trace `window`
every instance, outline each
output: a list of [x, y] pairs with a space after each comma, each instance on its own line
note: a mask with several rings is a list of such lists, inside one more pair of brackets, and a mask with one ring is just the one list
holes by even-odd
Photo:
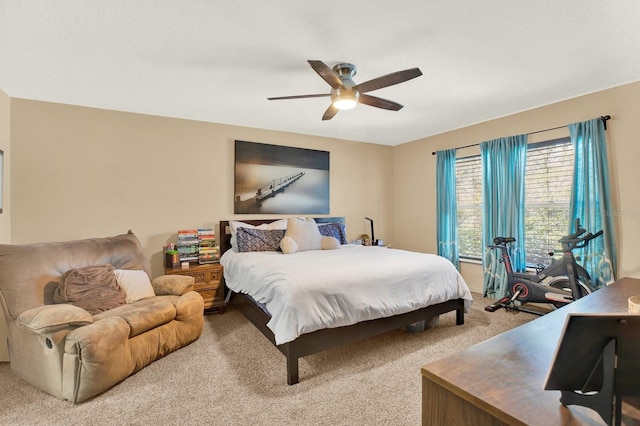
[[[528, 146], [525, 182], [525, 248], [527, 256], [527, 263], [531, 265], [550, 263], [549, 253], [555, 253], [560, 247], [558, 240], [567, 233], [567, 229], [572, 180], [574, 152], [569, 137]], [[456, 177], [459, 249], [461, 258], [481, 259], [483, 251], [482, 242], [482, 176], [480, 155], [459, 158], [456, 163]]]
[[569, 138], [566, 138], [549, 142], [532, 145], [528, 148], [525, 181], [525, 248], [528, 264], [548, 264], [550, 259], [548, 254], [560, 251], [559, 239], [567, 234], [569, 219], [569, 205], [571, 193], [574, 155], [574, 150]]
[[479, 155], [462, 158], [456, 160], [456, 189], [457, 205], [458, 227], [458, 236], [459, 254], [461, 258], [471, 258], [480, 259], [482, 254], [482, 176], [481, 159]]

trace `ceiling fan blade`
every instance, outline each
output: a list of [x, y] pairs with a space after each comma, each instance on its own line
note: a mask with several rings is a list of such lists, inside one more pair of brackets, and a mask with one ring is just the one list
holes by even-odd
[[409, 69], [388, 74], [368, 81], [355, 86], [354, 89], [357, 89], [360, 93], [364, 93], [400, 83], [421, 76], [422, 72], [417, 68]]
[[373, 96], [364, 94], [361, 94], [358, 101], [360, 103], [379, 108], [390, 110], [397, 111], [403, 108], [403, 105], [397, 103], [392, 101]]
[[272, 97], [266, 98], [269, 100], [273, 100], [294, 99], [310, 98], [321, 97], [327, 97], [331, 95], [329, 94], [312, 94], [308, 95], [298, 95], [290, 96], [276, 97]]
[[336, 73], [332, 72], [334, 71], [321, 61], [315, 60], [308, 60], [308, 62], [311, 66], [331, 87], [335, 89], [344, 88], [341, 80]]
[[338, 112], [339, 110], [331, 104], [327, 109], [324, 114], [322, 118], [323, 121], [332, 119]]

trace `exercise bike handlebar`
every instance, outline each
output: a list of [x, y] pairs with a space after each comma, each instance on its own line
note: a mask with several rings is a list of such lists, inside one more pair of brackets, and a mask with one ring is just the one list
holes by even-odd
[[579, 238], [580, 236], [586, 232], [586, 229], [582, 228], [581, 226], [580, 219], [576, 219], [575, 222], [575, 227], [576, 231], [573, 233], [566, 236], [560, 239], [562, 240], [559, 241], [566, 240], [575, 240]]
[[[576, 232], [575, 232], [560, 239], [560, 242], [565, 250], [571, 250], [579, 248], [583, 248], [592, 240], [603, 234], [603, 231], [601, 230], [594, 234], [588, 232], [585, 236], [586, 229], [581, 227], [579, 219], [576, 219]], [[489, 245], [490, 248], [500, 248], [504, 247], [508, 244], [516, 241], [515, 237], [495, 237], [493, 240], [494, 245]]]
[[585, 232], [582, 232], [563, 237], [560, 241], [562, 245], [567, 247], [572, 250], [579, 248], [584, 248], [591, 240], [596, 238], [603, 234], [603, 231], [601, 230], [594, 234], [588, 233], [581, 237], [578, 236]]

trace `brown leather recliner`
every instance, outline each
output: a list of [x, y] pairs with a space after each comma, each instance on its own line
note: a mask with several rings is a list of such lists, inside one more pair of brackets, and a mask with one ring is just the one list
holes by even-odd
[[96, 265], [112, 265], [114, 269], [144, 271], [151, 278], [149, 260], [144, 256], [140, 242], [134, 234], [130, 233], [112, 237], [63, 242], [16, 245], [0, 245], [0, 300], [7, 324], [9, 353], [12, 371], [23, 379], [53, 396], [77, 403], [99, 394], [156, 360], [198, 339], [203, 329], [203, 298], [193, 290], [193, 277], [175, 275], [157, 277], [151, 281], [154, 295], [92, 315], [81, 307], [68, 303], [54, 303], [54, 296], [65, 273], [71, 270]]

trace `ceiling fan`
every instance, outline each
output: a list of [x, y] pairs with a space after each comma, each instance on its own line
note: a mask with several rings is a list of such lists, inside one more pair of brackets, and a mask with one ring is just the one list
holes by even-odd
[[336, 64], [331, 70], [323, 61], [313, 60], [307, 60], [310, 65], [332, 88], [330, 93], [275, 97], [266, 98], [270, 100], [299, 99], [304, 98], [325, 97], [330, 96], [332, 102], [323, 115], [322, 120], [329, 120], [335, 116], [339, 110], [352, 109], [359, 103], [379, 108], [395, 111], [400, 110], [404, 106], [395, 102], [366, 94], [368, 92], [407, 81], [423, 74], [418, 68], [413, 68], [388, 74], [360, 84], [355, 84], [352, 78], [356, 73], [356, 68], [353, 64], [345, 63]]

